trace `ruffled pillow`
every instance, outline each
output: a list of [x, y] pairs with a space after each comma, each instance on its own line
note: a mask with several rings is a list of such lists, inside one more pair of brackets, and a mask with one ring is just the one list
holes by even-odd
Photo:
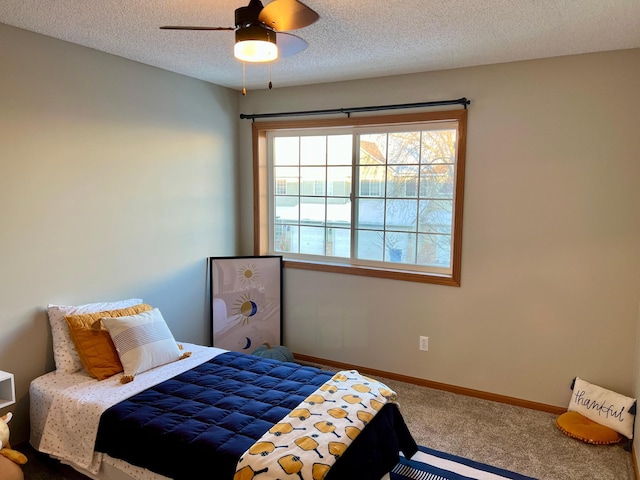
[[65, 316], [69, 315], [91, 313], [126, 308], [143, 303], [142, 299], [133, 298], [129, 299], [111, 302], [91, 303], [78, 306], [70, 306], [51, 304], [47, 305], [47, 311], [51, 328], [54, 358], [56, 366], [56, 370], [65, 373], [73, 373], [82, 369], [83, 365], [71, 338], [67, 324], [65, 320]]

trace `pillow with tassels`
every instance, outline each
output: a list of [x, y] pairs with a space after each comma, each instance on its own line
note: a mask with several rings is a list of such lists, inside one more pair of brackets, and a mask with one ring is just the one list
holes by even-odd
[[636, 408], [636, 399], [628, 397], [575, 377], [572, 387], [572, 395], [567, 411], [574, 411], [597, 423], [608, 427], [623, 435], [629, 439], [633, 439], [633, 433]]
[[102, 318], [101, 321], [110, 334], [123, 367], [124, 373], [121, 379], [121, 383], [126, 383], [132, 381], [136, 375], [156, 367], [190, 356], [190, 352], [182, 352], [175, 340], [158, 307], [135, 315], [114, 318]]

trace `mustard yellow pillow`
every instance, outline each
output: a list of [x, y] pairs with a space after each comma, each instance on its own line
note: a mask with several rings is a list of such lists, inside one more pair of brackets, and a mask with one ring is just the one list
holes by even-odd
[[569, 436], [583, 441], [588, 443], [600, 445], [611, 444], [620, 442], [623, 438], [621, 434], [608, 427], [595, 422], [574, 411], [570, 411], [562, 414], [556, 420], [557, 427], [564, 433]]
[[66, 316], [65, 320], [69, 328], [69, 332], [84, 368], [92, 377], [103, 380], [124, 370], [108, 330], [104, 326], [100, 320], [102, 318], [115, 318], [132, 315], [151, 310], [153, 306], [146, 304], [140, 304], [128, 308], [84, 314]]

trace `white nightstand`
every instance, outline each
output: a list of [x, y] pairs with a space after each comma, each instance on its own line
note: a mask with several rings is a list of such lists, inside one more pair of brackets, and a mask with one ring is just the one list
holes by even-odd
[[0, 408], [6, 407], [11, 405], [15, 403], [15, 396], [14, 375], [10, 373], [6, 372], [0, 370]]

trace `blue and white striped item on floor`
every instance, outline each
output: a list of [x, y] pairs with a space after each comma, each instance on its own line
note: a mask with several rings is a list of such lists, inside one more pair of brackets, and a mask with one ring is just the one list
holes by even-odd
[[421, 446], [419, 446], [419, 451], [409, 460], [402, 457], [400, 462], [390, 474], [390, 480], [520, 480], [535, 480], [534, 478], [474, 461]]

